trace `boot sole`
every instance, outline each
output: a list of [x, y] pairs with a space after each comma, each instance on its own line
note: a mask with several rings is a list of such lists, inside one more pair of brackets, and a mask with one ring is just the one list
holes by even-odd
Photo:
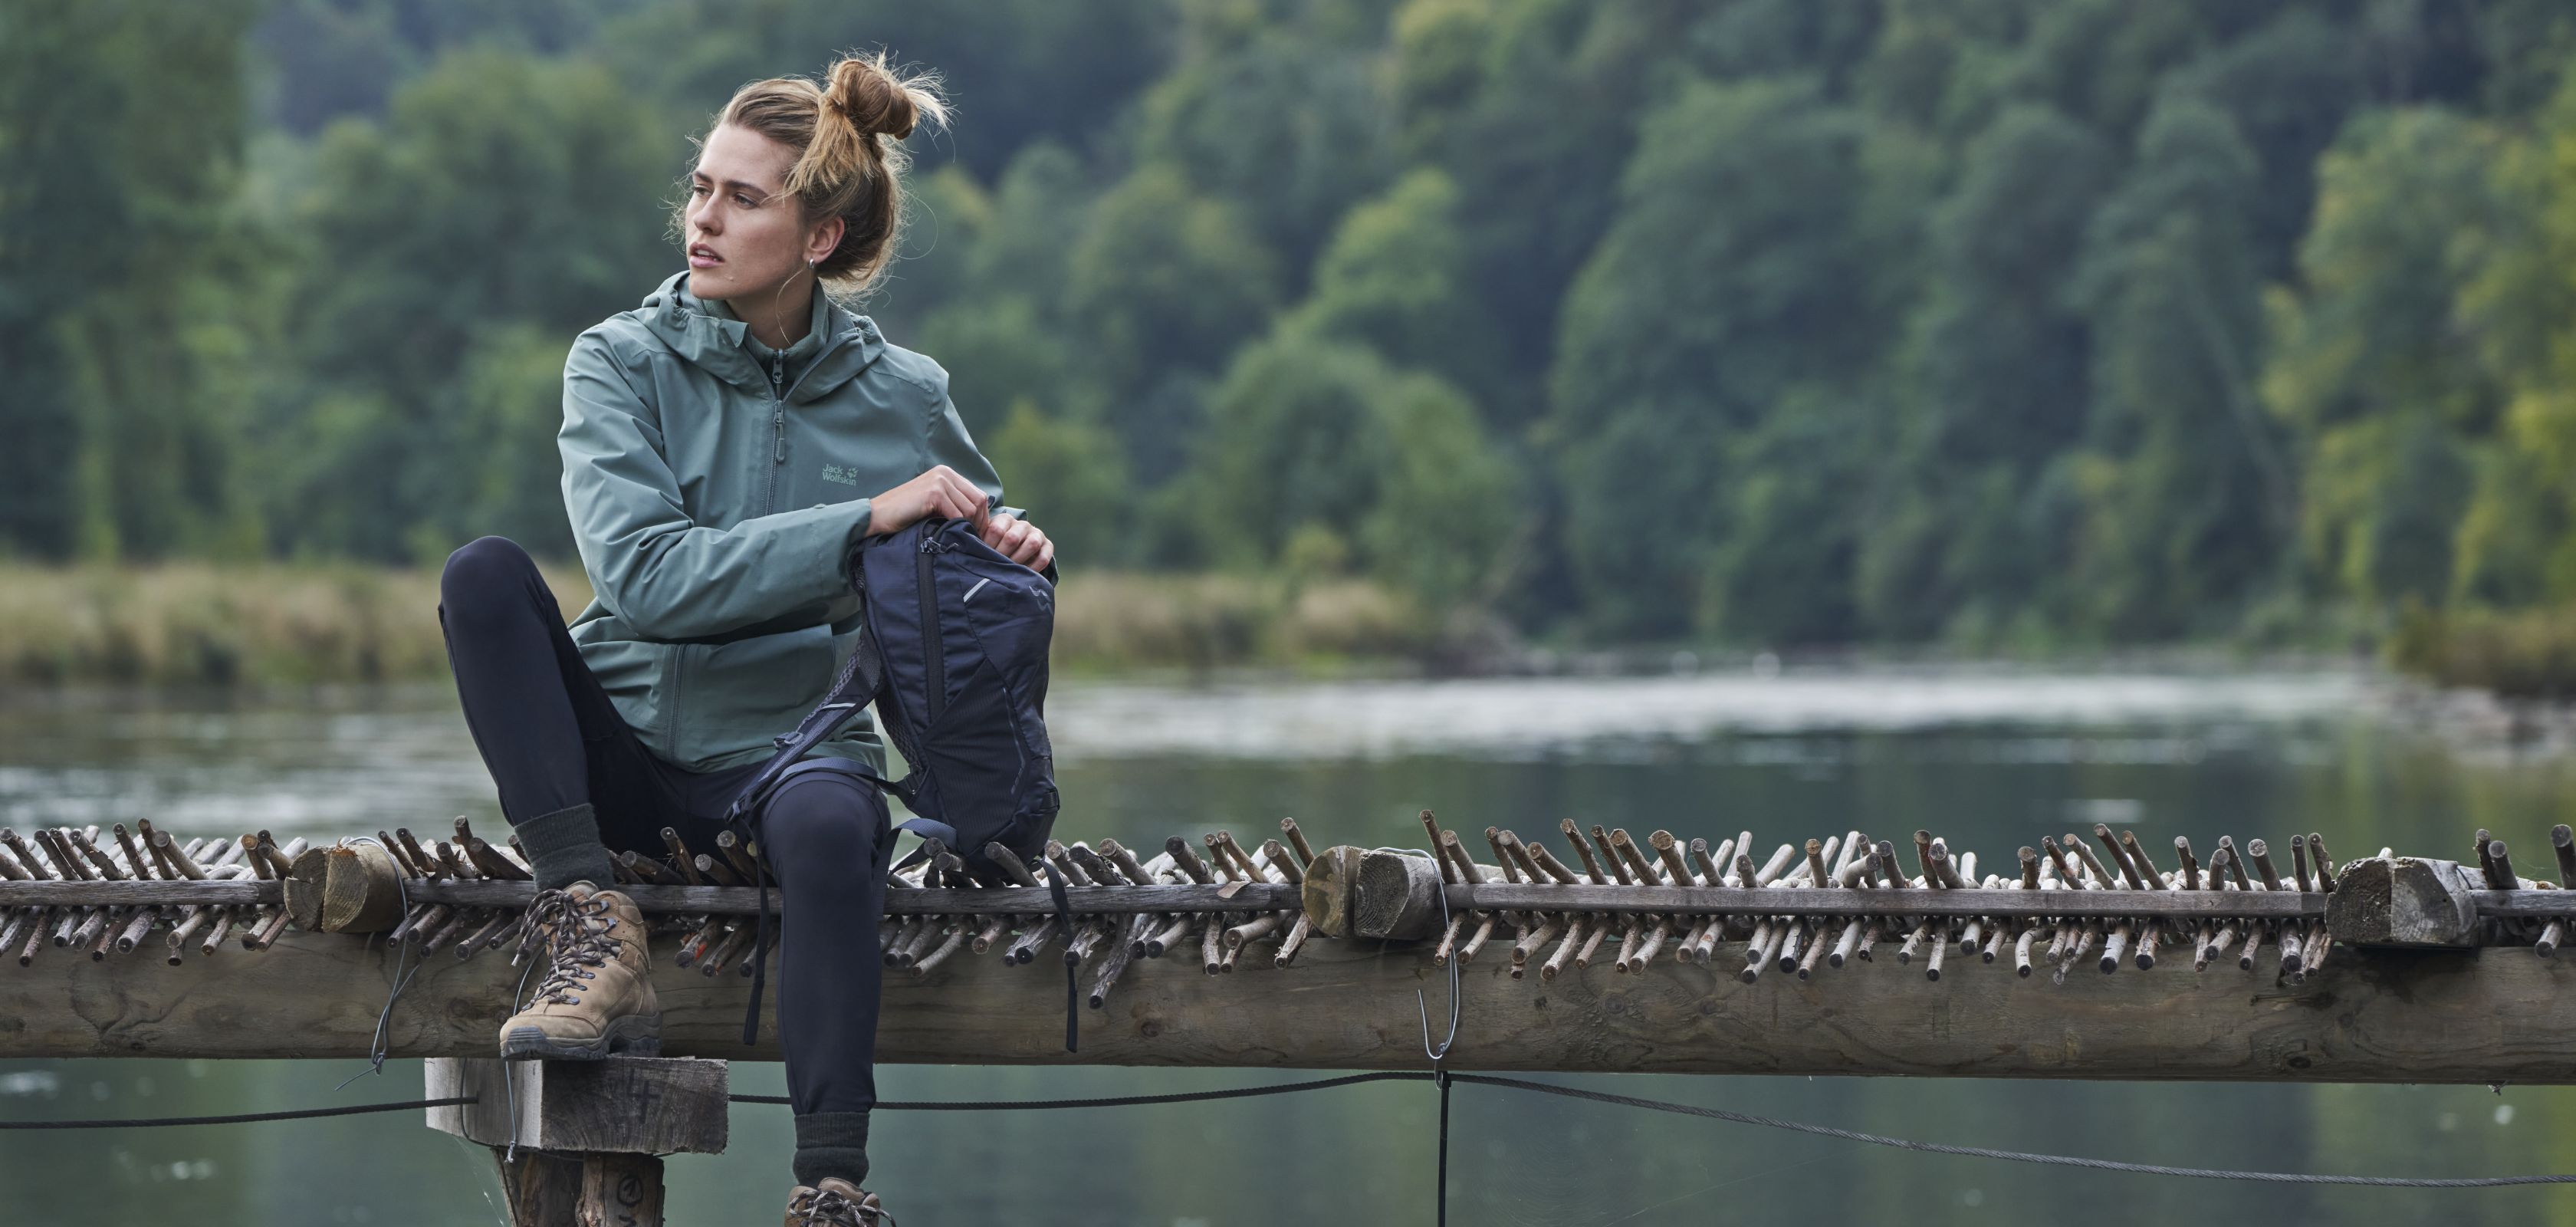
[[510, 1060], [601, 1060], [620, 1055], [644, 1057], [657, 1057], [661, 1049], [658, 1016], [632, 1015], [610, 1021], [599, 1038], [588, 1042], [553, 1038], [537, 1027], [513, 1028], [501, 1041], [501, 1057]]

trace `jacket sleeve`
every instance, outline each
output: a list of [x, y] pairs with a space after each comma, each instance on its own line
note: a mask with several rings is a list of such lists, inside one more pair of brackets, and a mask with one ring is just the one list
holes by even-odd
[[946, 377], [943, 371], [937, 383], [926, 434], [924, 469], [944, 463], [987, 494], [993, 513], [1025, 518], [1023, 509], [1004, 505], [1002, 484], [994, 466], [977, 448], [950, 397]]
[[840, 562], [847, 546], [865, 533], [871, 514], [867, 498], [748, 519], [722, 531], [697, 525], [687, 517], [654, 415], [630, 385], [602, 336], [586, 333], [570, 351], [564, 375], [564, 420], [558, 438], [565, 503], [584, 568], [601, 602], [640, 637], [666, 641], [707, 637], [781, 616], [846, 593]]

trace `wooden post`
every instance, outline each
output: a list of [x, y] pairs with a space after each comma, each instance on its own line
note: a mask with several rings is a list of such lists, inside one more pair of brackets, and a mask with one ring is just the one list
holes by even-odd
[[403, 919], [398, 866], [386, 848], [370, 842], [311, 848], [295, 858], [286, 877], [284, 891], [286, 907], [304, 931], [368, 933], [393, 929]]
[[624, 1153], [593, 1153], [585, 1155], [581, 1166], [580, 1195], [575, 1217], [578, 1227], [659, 1227], [663, 1222], [664, 1191], [661, 1160], [657, 1155]]
[[499, 1170], [511, 1225], [573, 1223], [581, 1200], [584, 1166], [579, 1158], [541, 1151], [495, 1147], [492, 1152]]
[[494, 1147], [515, 1227], [577, 1223], [584, 1227], [660, 1227], [663, 1221], [662, 1153], [721, 1153], [727, 1140], [728, 1068], [726, 1061], [623, 1057], [591, 1062], [513, 1061], [478, 1058], [432, 1058], [424, 1064], [428, 1098], [476, 1097], [477, 1103], [428, 1109], [430, 1127]]
[[2465, 868], [2456, 862], [2412, 857], [2355, 861], [2346, 866], [2327, 902], [2326, 928], [2336, 940], [2360, 945], [2465, 947], [2475, 944], [2478, 911], [2470, 892], [2476, 888]]
[[1305, 914], [1315, 931], [1331, 938], [1345, 938], [1351, 935], [1351, 910], [1362, 850], [1350, 845], [1328, 847], [1307, 867], [1305, 879], [1300, 888], [1301, 901]]
[[1443, 924], [1442, 876], [1435, 862], [1427, 858], [1386, 851], [1371, 851], [1360, 855], [1350, 911], [1351, 931], [1360, 938], [1412, 940], [1438, 935]]

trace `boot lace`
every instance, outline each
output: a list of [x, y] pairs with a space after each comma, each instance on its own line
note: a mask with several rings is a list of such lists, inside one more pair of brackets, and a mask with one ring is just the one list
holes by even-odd
[[609, 902], [595, 893], [584, 900], [558, 888], [539, 892], [523, 920], [518, 953], [521, 958], [543, 939], [550, 964], [546, 975], [538, 984], [532, 1001], [573, 1005], [579, 985], [596, 977], [590, 969], [602, 966], [617, 953]]
[[836, 1191], [806, 1188], [799, 1190], [790, 1203], [789, 1212], [800, 1216], [797, 1221], [803, 1227], [894, 1227], [896, 1221], [886, 1213], [876, 1194], [864, 1191], [854, 1200]]

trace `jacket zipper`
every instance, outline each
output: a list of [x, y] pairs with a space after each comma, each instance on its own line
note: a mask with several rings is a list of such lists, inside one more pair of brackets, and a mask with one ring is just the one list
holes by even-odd
[[934, 576], [933, 556], [943, 550], [943, 545], [936, 536], [924, 533], [917, 555], [917, 578], [922, 626], [927, 645], [925, 660], [927, 688], [927, 726], [936, 724], [945, 706], [944, 654]]
[[787, 453], [784, 434], [784, 400], [783, 353], [773, 352], [769, 373], [773, 391], [773, 470], [768, 483], [770, 496], [765, 500], [765, 509], [773, 513], [777, 511], [778, 476], [777, 470], [785, 464]]

